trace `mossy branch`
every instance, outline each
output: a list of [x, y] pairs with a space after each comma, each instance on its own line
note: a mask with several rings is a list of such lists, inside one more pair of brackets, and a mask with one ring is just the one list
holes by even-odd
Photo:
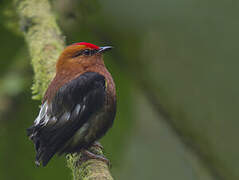
[[[54, 15], [51, 10], [48, 0], [16, 0], [15, 4], [20, 20], [20, 27], [24, 34], [25, 39], [28, 46], [31, 58], [31, 62], [35, 73], [34, 82], [32, 89], [34, 94], [33, 98], [39, 100], [44, 96], [45, 91], [53, 77], [55, 73], [55, 64], [58, 57], [60, 53], [63, 49], [65, 45], [64, 39], [58, 26]], [[69, 155], [67, 156], [68, 166], [72, 169], [74, 180], [86, 180], [90, 179], [105, 180], [112, 180], [113, 178], [110, 174], [108, 166], [105, 162], [95, 159], [88, 159], [82, 162], [82, 155], [77, 153], [78, 154]], [[101, 155], [103, 155], [102, 150], [97, 147], [91, 147], [91, 149]]]
[[55, 73], [55, 64], [58, 57], [60, 53], [64, 47], [64, 41], [59, 28], [56, 23], [55, 17], [51, 11], [49, 2], [46, 0], [16, 0], [16, 6], [20, 19], [20, 29], [24, 32], [24, 36], [26, 40], [32, 60], [32, 64], [35, 74], [34, 83], [32, 88], [34, 96], [34, 99], [41, 99], [49, 83], [53, 77]]
[[[96, 159], [85, 159], [84, 155], [82, 154], [78, 154], [74, 153], [76, 154], [68, 154], [67, 157], [67, 163], [69, 168], [72, 169], [73, 177], [74, 180], [113, 180], [109, 170], [108, 164], [100, 160]], [[95, 147], [95, 146], [90, 148], [90, 151], [95, 153], [93, 154], [95, 154], [103, 156], [103, 152], [101, 148], [99, 147]]]

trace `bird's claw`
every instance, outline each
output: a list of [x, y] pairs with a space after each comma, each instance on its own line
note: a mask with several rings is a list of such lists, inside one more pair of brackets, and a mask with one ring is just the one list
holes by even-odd
[[84, 149], [85, 150], [81, 150], [82, 154], [83, 154], [89, 158], [86, 159], [95, 159], [100, 160], [104, 162], [109, 166], [107, 167], [111, 167], [110, 161], [102, 155], [98, 155], [93, 153], [88, 150]]

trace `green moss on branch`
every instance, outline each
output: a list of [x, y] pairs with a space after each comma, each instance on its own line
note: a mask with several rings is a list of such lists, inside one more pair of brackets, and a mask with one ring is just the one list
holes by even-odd
[[[90, 159], [84, 160], [85, 158], [82, 154], [78, 154], [74, 153], [76, 154], [71, 154], [67, 155], [67, 163], [69, 168], [73, 170], [72, 172], [73, 178], [75, 180], [113, 180], [113, 179], [109, 171], [109, 169], [108, 164], [100, 160], [94, 159]], [[103, 152], [101, 148], [99, 147], [91, 147], [90, 150], [92, 152], [95, 154], [103, 156]]]
[[57, 24], [56, 25], [56, 20], [51, 10], [49, 2], [46, 0], [18, 0], [16, 3], [17, 10], [20, 18], [20, 25], [21, 29], [24, 33], [32, 60], [33, 69], [35, 74], [34, 81], [32, 88], [34, 96], [34, 99], [41, 99], [49, 83], [53, 77], [55, 73], [55, 64], [58, 57], [60, 53], [64, 47], [64, 41], [59, 28]]

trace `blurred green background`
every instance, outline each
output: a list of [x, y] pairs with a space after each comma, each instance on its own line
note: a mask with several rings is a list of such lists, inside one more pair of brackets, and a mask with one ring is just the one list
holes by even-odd
[[[105, 56], [105, 62], [114, 77], [117, 86], [118, 102], [118, 110], [116, 119], [113, 127], [102, 140], [106, 154], [113, 164], [112, 173], [115, 179], [134, 179], [141, 180], [145, 179], [184, 180], [239, 180], [239, 146], [238, 142], [239, 128], [238, 114], [239, 100], [238, 68], [239, 64], [238, 44], [239, 34], [239, 1], [235, 0], [147, 0], [122, 0], [118, 1], [106, 0], [55, 0], [51, 1], [54, 12], [68, 44], [75, 42], [85, 41], [100, 45], [111, 45], [115, 47], [113, 51]], [[25, 129], [31, 125], [39, 110], [40, 102], [31, 99], [31, 87], [33, 76], [28, 51], [22, 35], [18, 27], [18, 20], [11, 0], [1, 0], [0, 5], [0, 171], [0, 180], [14, 180], [71, 179], [71, 172], [66, 166], [65, 157], [55, 158], [44, 168], [37, 168], [34, 163], [34, 151], [33, 144], [27, 139]]]

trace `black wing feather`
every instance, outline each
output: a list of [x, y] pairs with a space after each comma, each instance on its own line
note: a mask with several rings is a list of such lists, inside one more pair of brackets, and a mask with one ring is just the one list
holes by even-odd
[[[58, 90], [49, 107], [47, 111], [47, 116], [50, 116], [49, 120], [46, 124], [42, 123], [35, 124], [28, 129], [28, 134], [34, 142], [37, 153], [36, 158], [36, 163], [38, 164], [42, 161], [44, 167], [54, 154], [58, 152], [63, 148], [65, 144], [76, 132], [90, 117], [93, 114], [99, 110], [102, 106], [104, 102], [105, 96], [105, 80], [104, 76], [94, 72], [86, 72], [63, 86]], [[44, 118], [39, 122], [44, 122]], [[78, 107], [79, 111], [75, 109]], [[69, 117], [68, 119], [65, 117]]]

